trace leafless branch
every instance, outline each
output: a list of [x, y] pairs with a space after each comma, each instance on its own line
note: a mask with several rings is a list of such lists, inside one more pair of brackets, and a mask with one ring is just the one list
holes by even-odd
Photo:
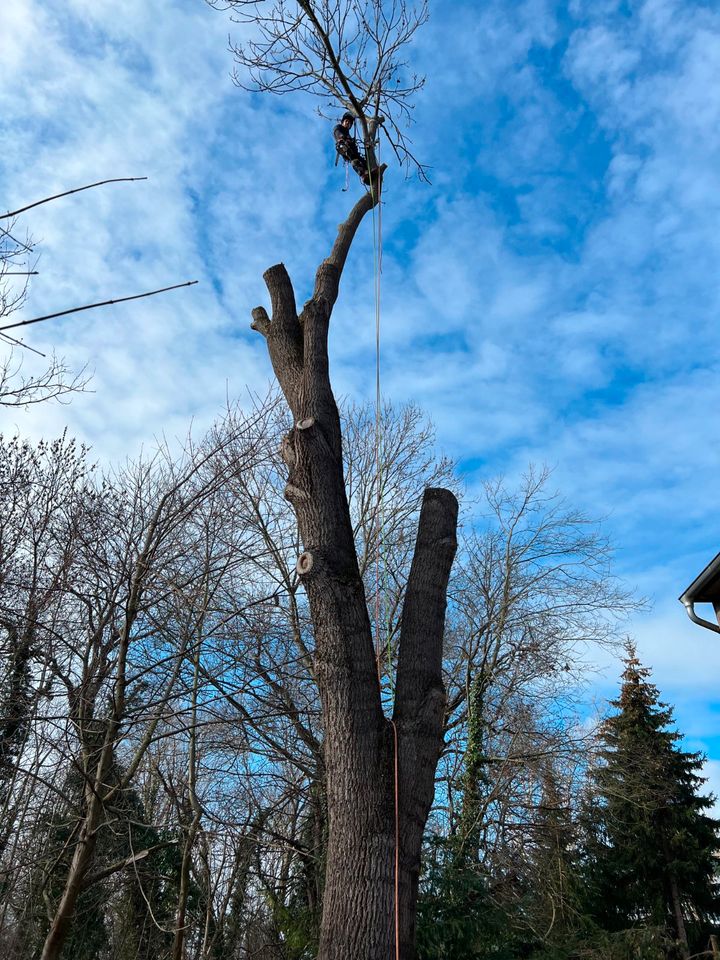
[[58, 199], [106, 184], [124, 182], [131, 182], [147, 180], [147, 177], [131, 177], [129, 178], [119, 178], [107, 179], [59, 193], [45, 198], [4, 214], [0, 215], [0, 219], [5, 219], [12, 218], [33, 208]]
[[321, 116], [330, 117], [340, 108], [352, 111], [358, 118], [366, 146], [374, 139], [370, 121], [384, 121], [380, 128], [401, 164], [426, 179], [427, 168], [413, 155], [407, 131], [412, 119], [413, 97], [424, 86], [424, 78], [413, 72], [405, 56], [407, 47], [416, 32], [428, 19], [427, 0], [415, 4], [406, 0], [207, 0], [216, 9], [230, 10], [234, 21], [246, 30], [247, 40], [230, 43], [237, 66], [234, 76], [235, 83], [244, 89], [281, 95], [298, 90], [320, 99], [322, 103], [318, 110]]

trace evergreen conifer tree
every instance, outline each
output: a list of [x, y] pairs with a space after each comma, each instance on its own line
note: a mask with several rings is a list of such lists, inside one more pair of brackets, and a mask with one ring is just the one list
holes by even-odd
[[683, 751], [680, 746], [681, 734], [672, 730], [673, 709], [660, 701], [657, 687], [649, 680], [650, 670], [640, 664], [634, 645], [628, 644], [619, 699], [610, 702], [615, 711], [601, 726], [600, 762], [593, 774], [594, 796], [589, 809], [589, 838], [587, 846], [587, 867], [590, 914], [604, 930], [615, 931], [642, 926], [666, 931], [677, 942], [679, 955], [687, 958], [690, 946], [700, 949], [707, 941], [709, 929], [720, 915], [720, 891], [718, 887], [719, 822], [708, 815], [713, 799], [699, 794], [704, 780], [699, 774], [703, 760], [702, 754]]

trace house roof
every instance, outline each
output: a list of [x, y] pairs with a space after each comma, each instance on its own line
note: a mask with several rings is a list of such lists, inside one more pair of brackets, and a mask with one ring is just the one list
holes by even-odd
[[680, 596], [679, 600], [685, 604], [691, 603], [709, 603], [720, 604], [720, 553], [718, 553]]

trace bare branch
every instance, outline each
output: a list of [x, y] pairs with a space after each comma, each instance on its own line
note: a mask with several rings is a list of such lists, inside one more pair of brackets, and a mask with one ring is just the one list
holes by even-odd
[[71, 373], [64, 361], [53, 354], [49, 366], [39, 374], [34, 374], [26, 377], [22, 375], [22, 361], [15, 362], [12, 352], [0, 361], [0, 406], [23, 408], [35, 404], [51, 400], [61, 400], [71, 394], [86, 391], [91, 378], [84, 368], [75, 374]]
[[10, 329], [12, 329], [88, 310], [147, 297], [153, 296], [157, 294], [197, 284], [199, 281], [188, 281], [183, 283], [177, 284], [136, 295], [118, 298], [74, 308], [38, 317], [28, 320], [18, 322], [0, 327], [0, 332]]
[[129, 178], [116, 178], [104, 180], [73, 189], [54, 195], [45, 198], [4, 214], [0, 215], [0, 219], [5, 219], [14, 217], [36, 207], [63, 197], [84, 191], [99, 186], [112, 183], [125, 182], [131, 182], [147, 180], [147, 177], [133, 177]]
[[230, 46], [239, 69], [233, 78], [244, 89], [280, 95], [300, 91], [321, 99], [320, 115], [329, 117], [339, 108], [350, 110], [359, 120], [366, 151], [373, 147], [376, 134], [374, 122], [382, 118], [388, 122], [381, 128], [399, 161], [408, 170], [414, 169], [422, 179], [426, 179], [426, 169], [412, 154], [406, 132], [412, 118], [412, 99], [424, 84], [424, 78], [411, 72], [404, 54], [416, 31], [428, 18], [427, 0], [415, 4], [408, 0], [271, 0], [206, 0], [214, 8], [231, 11], [234, 22], [252, 27], [252, 38]]

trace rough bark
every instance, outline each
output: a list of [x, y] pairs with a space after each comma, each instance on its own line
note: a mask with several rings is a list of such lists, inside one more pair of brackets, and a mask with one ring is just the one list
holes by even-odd
[[429, 488], [425, 492], [412, 565], [407, 585], [402, 617], [394, 715], [398, 736], [399, 771], [401, 788], [399, 794], [401, 852], [400, 895], [400, 947], [403, 960], [414, 958], [415, 922], [422, 837], [434, 794], [435, 772], [442, 745], [446, 697], [442, 679], [442, 652], [447, 584], [457, 545], [456, 536], [458, 505], [453, 493], [440, 488]]
[[[395, 954], [394, 858], [395, 854], [394, 736], [392, 726], [383, 714], [367, 603], [356, 554], [343, 473], [340, 420], [329, 377], [328, 350], [329, 323], [346, 257], [361, 221], [379, 198], [365, 194], [341, 226], [331, 253], [318, 267], [313, 295], [298, 317], [292, 284], [282, 263], [263, 274], [271, 299], [271, 317], [261, 306], [253, 311], [253, 327], [266, 337], [270, 359], [295, 423], [281, 447], [289, 473], [285, 494], [295, 512], [304, 548], [297, 567], [308, 596], [315, 634], [315, 670], [322, 706], [328, 813], [328, 846], [319, 960], [385, 960]], [[441, 746], [444, 702], [441, 661], [447, 583], [456, 545], [457, 502], [449, 490], [431, 489], [425, 493], [403, 613], [394, 717], [398, 736], [400, 840], [400, 939], [402, 960], [414, 958], [414, 927], [421, 838], [432, 799], [435, 769]]]

